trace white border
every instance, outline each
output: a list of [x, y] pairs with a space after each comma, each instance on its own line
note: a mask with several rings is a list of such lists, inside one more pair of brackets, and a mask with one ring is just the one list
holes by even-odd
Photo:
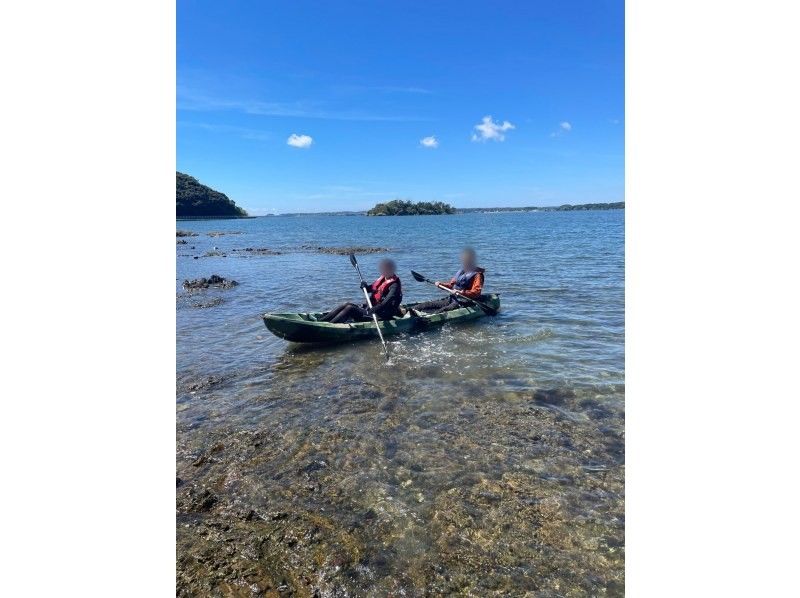
[[628, 596], [775, 596], [797, 592], [793, 569], [798, 531], [796, 507], [798, 385], [794, 378], [798, 363], [798, 184], [800, 160], [798, 153], [798, 11], [795, 3], [770, 1], [756, 3], [680, 1], [665, 3], [627, 1], [626, 70], [626, 283], [627, 371], [626, 588]]
[[174, 258], [175, 26], [174, 5], [153, 0], [130, 3], [91, 1], [6, 3], [0, 21], [0, 53], [3, 57], [2, 110], [3, 290], [2, 467], [3, 594], [14, 596], [60, 593], [102, 596], [148, 596], [173, 594], [175, 569], [174, 530], [175, 357]]
[[[8, 4], [0, 21], [0, 50], [4, 59], [2, 104], [3, 276], [2, 490], [4, 589], [9, 596], [64, 590], [89, 595], [166, 595], [174, 592], [174, 302], [173, 221], [175, 17], [171, 4], [146, 0], [133, 4], [81, 1]], [[627, 15], [627, 595], [632, 596], [784, 595], [796, 591], [793, 570], [798, 525], [796, 517], [798, 312], [798, 161], [797, 4], [773, 1], [755, 3], [628, 0]]]

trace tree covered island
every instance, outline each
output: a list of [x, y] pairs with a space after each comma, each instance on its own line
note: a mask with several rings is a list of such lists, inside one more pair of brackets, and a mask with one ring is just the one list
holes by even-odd
[[379, 203], [367, 212], [367, 216], [417, 215], [456, 214], [456, 209], [448, 204], [441, 202], [414, 202], [398, 199], [383, 203]]
[[180, 172], [176, 172], [176, 217], [180, 219], [201, 218], [241, 218], [248, 217], [247, 212], [238, 206], [224, 194], [200, 183], [196, 178]]

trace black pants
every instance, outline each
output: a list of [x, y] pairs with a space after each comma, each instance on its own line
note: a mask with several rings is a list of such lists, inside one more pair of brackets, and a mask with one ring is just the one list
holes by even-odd
[[344, 323], [354, 321], [363, 321], [371, 319], [365, 308], [352, 303], [344, 303], [334, 308], [323, 316], [322, 321], [334, 323]]
[[414, 308], [415, 310], [433, 313], [439, 313], [457, 309], [462, 306], [458, 302], [450, 297], [446, 297], [442, 299], [430, 301], [418, 304]]

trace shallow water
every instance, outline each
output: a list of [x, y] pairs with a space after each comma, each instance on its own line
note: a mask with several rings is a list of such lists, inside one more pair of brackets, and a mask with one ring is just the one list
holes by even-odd
[[[385, 218], [313, 216], [179, 223], [178, 229], [199, 233], [177, 246], [178, 589], [181, 594], [300, 595], [517, 595], [529, 592], [545, 596], [622, 595], [624, 580], [624, 211], [508, 213]], [[272, 337], [259, 318], [262, 312], [323, 310], [345, 300], [359, 300], [358, 280], [346, 256], [320, 254], [302, 246], [388, 246], [402, 276], [406, 301], [436, 297], [438, 291], [412, 280], [410, 267], [434, 278], [449, 278], [455, 270], [458, 251], [466, 238], [474, 245], [487, 272], [487, 290], [501, 294], [501, 315], [414, 336], [390, 337], [391, 362], [385, 365], [378, 341], [309, 349]], [[180, 281], [217, 274], [241, 283], [231, 290], [184, 294]], [[369, 280], [381, 253], [358, 257]], [[283, 255], [254, 256], [235, 250], [266, 247]], [[210, 231], [241, 233], [212, 237]]]

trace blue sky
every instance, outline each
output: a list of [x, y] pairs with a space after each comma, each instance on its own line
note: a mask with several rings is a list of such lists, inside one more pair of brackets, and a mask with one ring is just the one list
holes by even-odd
[[624, 200], [624, 3], [615, 0], [500, 2], [440, 1], [254, 2], [177, 0], [177, 168], [224, 193], [253, 214], [364, 209], [393, 198], [445, 201], [459, 207], [546, 205]]

